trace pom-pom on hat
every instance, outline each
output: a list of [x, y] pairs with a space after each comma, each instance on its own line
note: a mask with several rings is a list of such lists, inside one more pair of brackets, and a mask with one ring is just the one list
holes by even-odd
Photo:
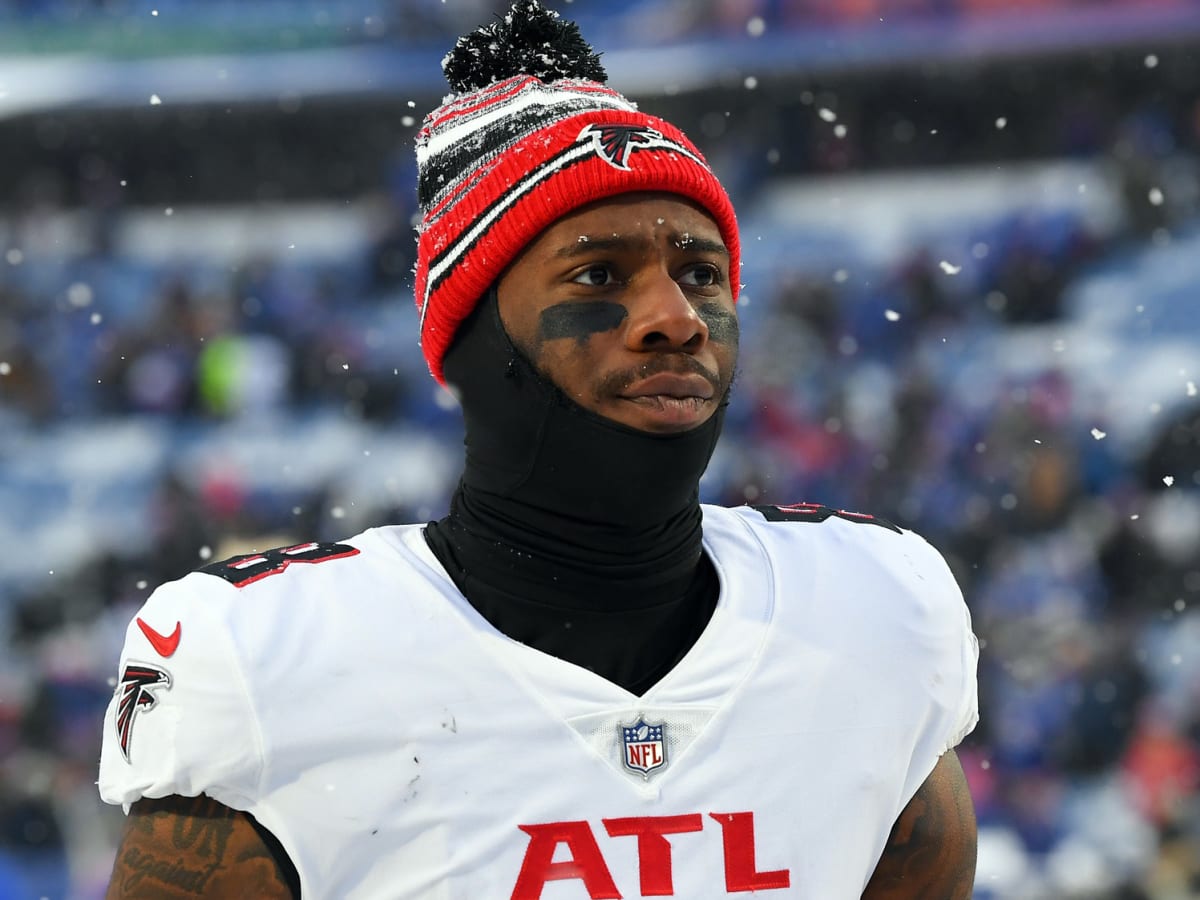
[[713, 217], [731, 254], [730, 280], [735, 301], [739, 285], [740, 250], [734, 210], [725, 191], [699, 151], [679, 129], [664, 120], [639, 112], [635, 104], [603, 84], [608, 76], [576, 25], [541, 7], [536, 0], [518, 0], [505, 17], [462, 38], [443, 61], [443, 69], [454, 92], [426, 118], [416, 140], [420, 221], [415, 288], [423, 352], [434, 378], [444, 383], [442, 360], [460, 324], [521, 250], [546, 228], [571, 210], [604, 198], [633, 191], [671, 192], [696, 202]]

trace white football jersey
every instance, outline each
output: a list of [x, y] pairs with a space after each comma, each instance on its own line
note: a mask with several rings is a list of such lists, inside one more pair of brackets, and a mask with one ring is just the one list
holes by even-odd
[[127, 806], [138, 798], [204, 794], [251, 814], [277, 837], [296, 866], [305, 900], [480, 900], [583, 900], [669, 896], [702, 900], [748, 893], [781, 898], [859, 898], [896, 819], [943, 753], [976, 723], [976, 645], [963, 598], [941, 556], [920, 537], [863, 517], [807, 505], [791, 508], [704, 508], [704, 544], [720, 578], [720, 596], [709, 626], [682, 660], [643, 697], [498, 633], [460, 594], [414, 525], [375, 528], [339, 544], [309, 544], [242, 558], [160, 587], [131, 622], [105, 726], [99, 785], [103, 800]]

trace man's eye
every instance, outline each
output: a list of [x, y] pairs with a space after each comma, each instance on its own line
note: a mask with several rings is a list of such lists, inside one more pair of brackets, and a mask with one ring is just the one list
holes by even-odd
[[573, 282], [586, 285], [595, 286], [605, 286], [612, 283], [613, 279], [612, 273], [608, 267], [604, 265], [596, 265], [588, 268], [572, 279]]
[[687, 270], [679, 281], [690, 286], [706, 287], [715, 285], [720, 282], [720, 272], [716, 267], [709, 265], [700, 265]]

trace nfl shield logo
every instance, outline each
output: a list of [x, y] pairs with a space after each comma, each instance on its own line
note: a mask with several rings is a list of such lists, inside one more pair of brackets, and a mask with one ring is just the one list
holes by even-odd
[[631, 771], [641, 774], [646, 780], [652, 771], [662, 768], [666, 765], [665, 725], [661, 723], [653, 724], [648, 723], [640, 717], [633, 725], [621, 725], [623, 757], [623, 765]]

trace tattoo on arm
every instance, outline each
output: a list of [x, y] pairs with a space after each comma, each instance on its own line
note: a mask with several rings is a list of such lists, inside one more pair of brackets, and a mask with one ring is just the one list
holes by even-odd
[[938, 762], [931, 774], [897, 819], [881, 858], [863, 895], [863, 900], [967, 900], [972, 896], [977, 853], [977, 829], [973, 805], [961, 766], [954, 751], [948, 751]]
[[275, 860], [247, 816], [203, 795], [193, 798], [175, 796], [137, 801], [130, 811], [105, 900], [182, 900], [187, 897], [226, 900], [251, 896], [265, 900], [295, 900]]

